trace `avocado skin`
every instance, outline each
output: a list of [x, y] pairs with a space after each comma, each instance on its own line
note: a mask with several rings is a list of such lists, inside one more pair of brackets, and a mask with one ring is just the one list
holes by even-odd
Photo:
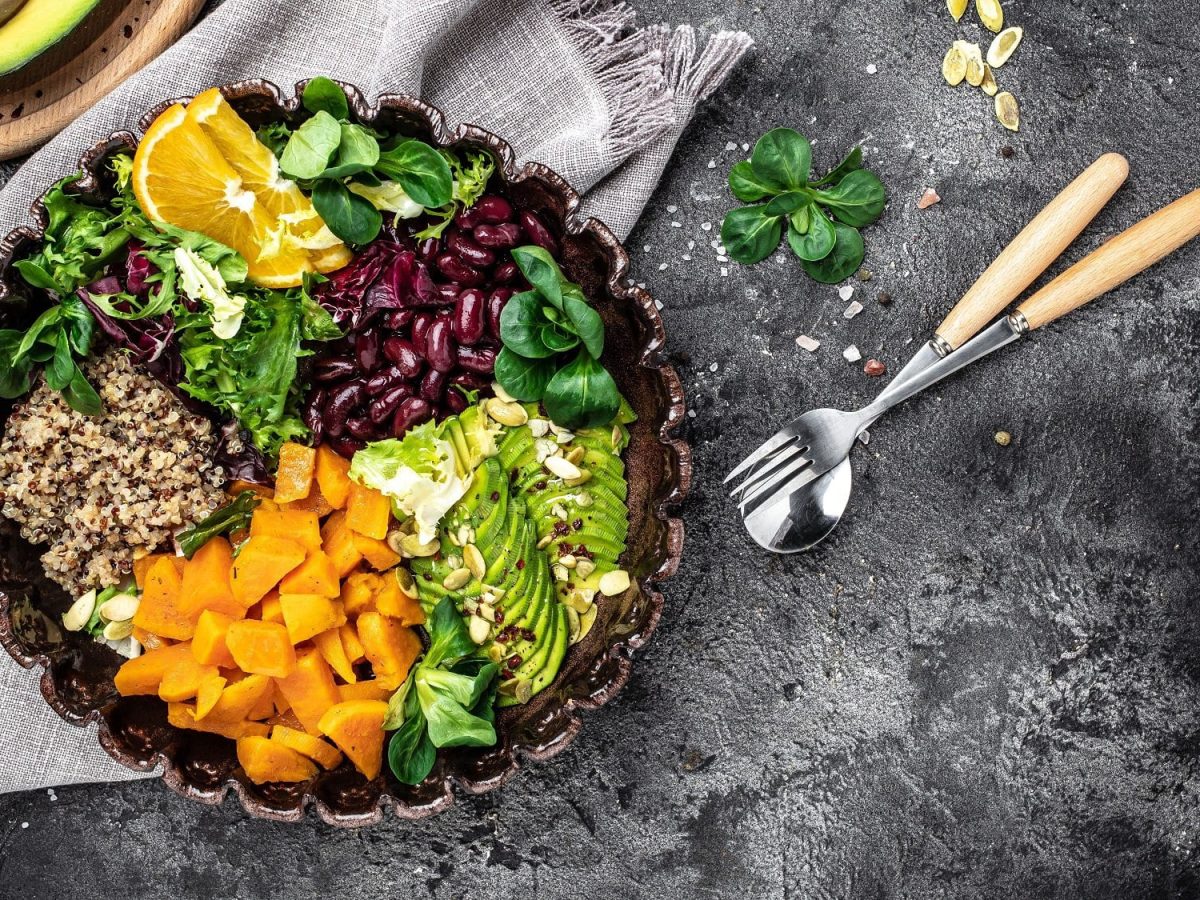
[[19, 69], [69, 35], [98, 4], [100, 0], [30, 0], [15, 5], [5, 0], [0, 0], [0, 49], [0, 76]]

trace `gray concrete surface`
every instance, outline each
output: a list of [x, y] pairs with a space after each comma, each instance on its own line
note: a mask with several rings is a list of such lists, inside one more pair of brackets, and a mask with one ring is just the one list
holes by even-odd
[[[1007, 4], [1010, 22], [1026, 26], [1026, 40], [1001, 80], [1021, 98], [1025, 125], [1018, 136], [1002, 131], [982, 94], [940, 83], [940, 56], [953, 38], [981, 39], [976, 26], [953, 26], [939, 0], [814, 3], [641, 0], [644, 16], [750, 29], [758, 50], [696, 120], [635, 236], [637, 274], [659, 298], [695, 416], [686, 425], [697, 459], [684, 566], [668, 587], [665, 617], [621, 698], [594, 714], [569, 752], [434, 820], [352, 832], [251, 821], [236, 808], [193, 807], [154, 783], [0, 797], [0, 897], [615, 898], [1200, 897], [1200, 617], [1196, 512], [1200, 497], [1200, 299], [1200, 246], [892, 415], [856, 457], [856, 494], [844, 527], [816, 554], [772, 559], [751, 547], [718, 484], [725, 471], [778, 421], [811, 404], [858, 405], [882, 385], [840, 356], [850, 342], [895, 370], [1005, 242], [1067, 179], [1105, 149], [1129, 155], [1132, 178], [1071, 253], [1075, 255], [1197, 185], [1200, 24], [1185, 0], [1021, 0]], [[837, 289], [808, 282], [787, 253], [722, 277], [701, 222], [718, 223], [729, 203], [722, 181], [739, 145], [782, 123], [809, 133], [824, 164], [861, 139], [892, 200], [883, 220], [865, 232], [872, 280], [855, 288], [866, 311], [847, 322]], [[914, 202], [932, 185], [944, 199], [924, 212]], [[794, 346], [800, 332], [823, 341], [813, 356]], [[1000, 428], [1014, 435], [1008, 448], [992, 441]]]

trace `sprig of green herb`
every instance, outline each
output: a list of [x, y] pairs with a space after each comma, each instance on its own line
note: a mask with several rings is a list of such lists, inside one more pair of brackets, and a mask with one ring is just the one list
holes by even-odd
[[[533, 289], [514, 295], [506, 304], [500, 318], [500, 335], [503, 345], [495, 364], [496, 381], [515, 399], [527, 402], [542, 402], [553, 421], [569, 429], [608, 424], [616, 414], [622, 400], [613, 378], [598, 361], [604, 349], [605, 328], [599, 313], [589, 305], [578, 285], [566, 280], [554, 259], [540, 246], [515, 247], [511, 255]], [[565, 355], [574, 352], [573, 359]]]
[[437, 748], [463, 746], [491, 746], [495, 744], [494, 706], [499, 665], [472, 655], [478, 648], [471, 639], [466, 625], [450, 597], [444, 597], [433, 610], [426, 625], [430, 640], [429, 649], [390, 700], [384, 728], [394, 732], [388, 747], [388, 761], [393, 774], [403, 783], [415, 785], [423, 781], [434, 767]]
[[203, 545], [216, 536], [248, 528], [255, 508], [259, 505], [260, 499], [254, 491], [246, 490], [239, 493], [235, 499], [224, 505], [196, 524], [178, 533], [176, 539], [186, 558], [190, 559]]
[[857, 146], [825, 176], [810, 182], [811, 146], [806, 138], [790, 128], [776, 128], [763, 135], [756, 144], [750, 160], [736, 163], [729, 173], [729, 188], [738, 199], [754, 205], [735, 208], [727, 214], [721, 228], [721, 239], [731, 258], [743, 264], [757, 263], [775, 251], [786, 228], [788, 243], [811, 278], [824, 283], [836, 283], [850, 276], [861, 266], [865, 252], [859, 229], [875, 222], [882, 213], [886, 199], [883, 185], [875, 175], [862, 168], [862, 149]]

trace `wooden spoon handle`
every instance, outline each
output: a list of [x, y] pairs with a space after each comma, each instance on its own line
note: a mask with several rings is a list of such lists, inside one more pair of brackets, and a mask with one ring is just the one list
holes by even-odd
[[956, 349], [990, 322], [1017, 297], [1054, 261], [1094, 218], [1125, 180], [1128, 173], [1128, 164], [1124, 157], [1115, 153], [1108, 153], [1101, 156], [1063, 190], [1011, 241], [950, 312], [937, 329], [937, 334], [952, 349]]
[[1017, 311], [1023, 315], [1032, 330], [1049, 323], [1119, 285], [1157, 262], [1200, 234], [1200, 189], [1196, 189], [1157, 211], [1105, 243], [1021, 304]]

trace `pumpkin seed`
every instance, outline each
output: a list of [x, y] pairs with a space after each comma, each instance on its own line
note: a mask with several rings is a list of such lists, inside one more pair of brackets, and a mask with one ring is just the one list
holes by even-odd
[[474, 577], [481, 580], [486, 572], [486, 563], [481, 553], [474, 544], [466, 544], [463, 549], [464, 564]]
[[984, 68], [983, 78], [980, 86], [984, 93], [990, 96], [994, 97], [998, 91], [998, 86], [992, 68], [985, 63]]
[[591, 507], [594, 503], [594, 497], [587, 491], [581, 491], [575, 495], [575, 503], [579, 508], [584, 509]]
[[495, 396], [505, 403], [511, 403], [515, 402], [515, 398], [508, 393], [499, 382], [493, 382], [491, 387]]
[[506, 402], [494, 397], [487, 401], [486, 407], [488, 415], [493, 419], [503, 425], [514, 427], [526, 424], [529, 418], [527, 412], [523, 406], [514, 402]]
[[90, 620], [95, 609], [97, 593], [93, 588], [77, 598], [62, 618], [64, 628], [68, 631], [74, 632], [82, 630]]
[[536, 545], [538, 549], [544, 549], [552, 543], [554, 539], [554, 535], [550, 533], [541, 538]]
[[589, 481], [592, 477], [592, 472], [589, 470], [582, 470], [577, 477], [564, 479], [564, 483], [568, 486], [573, 487], [581, 485]]
[[542, 418], [536, 418], [529, 421], [528, 425], [533, 436], [537, 438], [544, 437], [549, 431], [549, 420]]
[[1023, 36], [1023, 29], [1019, 27], [1011, 27], [1003, 30], [992, 41], [987, 52], [987, 63], [994, 68], [1000, 68], [1010, 59], [1020, 43]]
[[983, 24], [994, 33], [1000, 32], [1003, 27], [1004, 16], [1002, 7], [999, 0], [976, 0], [976, 12]]
[[528, 702], [532, 695], [532, 683], [527, 679], [508, 679], [510, 680], [501, 681], [498, 687], [498, 692], [506, 696], [510, 696], [517, 700], [517, 702], [523, 704]]
[[966, 72], [967, 60], [963, 51], [957, 47], [952, 47], [944, 58], [942, 66], [942, 73], [945, 80], [952, 86], [956, 86], [964, 80]]
[[968, 0], [947, 0], [947, 6], [950, 14], [956, 22], [960, 20], [965, 13], [968, 4]]
[[557, 581], [566, 582], [570, 576], [567, 568], [559, 563], [555, 563], [552, 567], [552, 569], [554, 576]]
[[440, 543], [436, 537], [427, 543], [422, 543], [417, 534], [408, 534], [403, 536], [400, 542], [400, 553], [409, 557], [427, 557], [435, 555], [440, 549]]
[[564, 456], [567, 461], [577, 465], [581, 462], [586, 454], [586, 448], [582, 446], [577, 446]]
[[571, 592], [564, 601], [567, 607], [580, 614], [584, 613], [594, 604], [578, 592]]
[[111, 622], [104, 628], [103, 635], [106, 640], [113, 641], [120, 641], [131, 636], [133, 628], [133, 622], [129, 620]]
[[452, 591], [460, 589], [470, 582], [472, 576], [470, 570], [465, 568], [457, 568], [452, 571], [443, 579], [442, 586], [447, 590]]
[[[570, 443], [575, 437], [574, 433], [564, 430], [560, 430], [555, 433], [555, 441], [560, 445], [564, 445]], [[554, 426], [551, 426], [552, 431]]]
[[99, 607], [99, 611], [102, 618], [109, 622], [119, 622], [131, 620], [137, 612], [140, 601], [136, 595], [128, 593], [120, 593], [115, 595]]
[[477, 605], [477, 614], [488, 621], [494, 623], [496, 620], [496, 613], [493, 605], [486, 603], [481, 603]]
[[1005, 128], [1015, 132], [1019, 131], [1019, 108], [1016, 98], [1008, 91], [995, 95], [995, 107], [997, 118]]
[[402, 594], [409, 599], [417, 599], [419, 595], [415, 581], [410, 573], [406, 568], [398, 567], [394, 570], [398, 586]]
[[580, 629], [579, 640], [582, 640], [590, 631], [596, 620], [598, 610], [597, 606], [592, 605], [586, 613], [581, 614], [580, 619]]
[[984, 77], [984, 72], [985, 64], [978, 59], [970, 58], [967, 63], [965, 79], [969, 85], [977, 87], [981, 85]]
[[468, 632], [471, 639], [476, 645], [481, 645], [487, 641], [491, 630], [491, 625], [488, 621], [481, 617], [473, 614], [468, 621]]
[[502, 661], [504, 652], [502, 647], [498, 644], [494, 643], [488, 647], [487, 653], [488, 657], [492, 662], [499, 663]]
[[611, 443], [613, 451], [617, 452], [620, 448], [624, 440], [623, 432], [620, 425], [614, 425], [611, 434]]
[[605, 573], [600, 579], [598, 587], [601, 593], [606, 596], [616, 596], [625, 592], [630, 587], [631, 581], [628, 571], [618, 569]]
[[578, 560], [576, 567], [576, 573], [581, 578], [586, 578], [592, 574], [595, 570], [596, 566], [594, 562], [586, 558], [582, 558]]
[[577, 643], [581, 636], [580, 619], [580, 615], [573, 609], [568, 606], [566, 612], [568, 623], [569, 644], [573, 644]]
[[547, 469], [554, 475], [561, 478], [565, 481], [578, 478], [581, 474], [581, 470], [572, 462], [565, 458], [556, 456], [554, 457], [549, 457], [543, 462]]
[[446, 557], [445, 562], [448, 568], [452, 570], [455, 570], [463, 567], [463, 562], [461, 557], [457, 555], [451, 554]]
[[569, 569], [575, 569], [577, 566], [578, 560], [573, 554], [567, 553], [559, 556], [558, 561], [561, 565]]

